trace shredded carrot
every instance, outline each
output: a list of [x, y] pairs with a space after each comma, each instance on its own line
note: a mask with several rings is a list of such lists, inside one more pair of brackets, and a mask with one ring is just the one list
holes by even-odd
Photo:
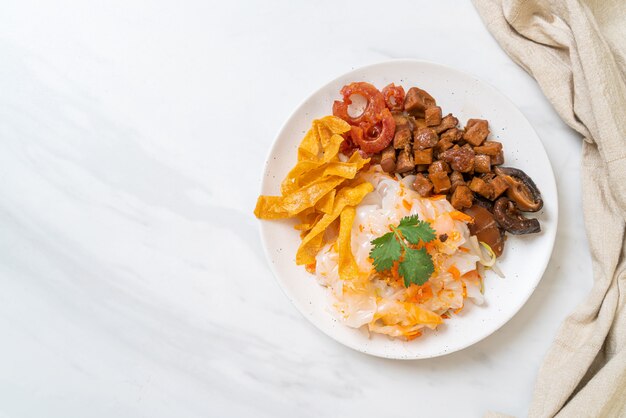
[[470, 250], [468, 248], [462, 247], [458, 247], [458, 251], [459, 250], [462, 252], [468, 253]]
[[446, 195], [442, 195], [444, 194], [440, 195], [435, 195], [429, 198], [432, 200], [441, 200], [446, 198]]
[[316, 262], [312, 262], [314, 263], [308, 264], [305, 267], [308, 272], [312, 274], [314, 274], [316, 269]]
[[422, 335], [423, 334], [419, 331], [415, 331], [415, 333], [413, 334], [408, 334], [406, 337], [407, 340], [410, 341]]
[[459, 280], [461, 276], [460, 273], [460, 272], [456, 266], [454, 265], [453, 265], [449, 267], [448, 272], [452, 274], [452, 275], [455, 280]]
[[477, 270], [471, 270], [463, 275], [462, 278], [469, 280], [478, 280], [479, 278], [479, 276]]
[[412, 208], [412, 203], [407, 201], [408, 200], [403, 199], [402, 202], [403, 206], [408, 210], [411, 210]]
[[470, 216], [462, 212], [458, 211], [453, 211], [448, 214], [450, 215], [452, 219], [461, 221], [466, 222], [473, 223], [474, 221], [473, 217]]

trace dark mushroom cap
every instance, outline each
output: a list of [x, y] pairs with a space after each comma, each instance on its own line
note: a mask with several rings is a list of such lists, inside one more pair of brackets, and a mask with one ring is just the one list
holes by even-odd
[[526, 212], [535, 212], [539, 210], [543, 207], [543, 201], [539, 190], [531, 178], [521, 170], [510, 167], [496, 167], [494, 171], [499, 175], [502, 176], [509, 186], [506, 193], [508, 198], [514, 202], [519, 210]]
[[494, 203], [494, 216], [499, 225], [508, 232], [517, 235], [541, 232], [540, 224], [538, 220], [525, 218], [519, 211], [514, 203], [506, 197], [501, 197]]

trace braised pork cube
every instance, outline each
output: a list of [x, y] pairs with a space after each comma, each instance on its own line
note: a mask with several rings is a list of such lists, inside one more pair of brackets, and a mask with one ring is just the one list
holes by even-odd
[[503, 151], [500, 151], [497, 155], [493, 156], [490, 156], [491, 160], [491, 165], [493, 166], [500, 165], [504, 164], [504, 155]]
[[432, 193], [433, 186], [432, 182], [424, 175], [418, 172], [414, 181], [413, 186], [416, 191], [423, 197], [427, 197]]
[[395, 171], [398, 173], [405, 173], [414, 169], [415, 165], [413, 158], [409, 150], [405, 149], [400, 151], [397, 157], [396, 167]]
[[456, 187], [451, 197], [450, 202], [455, 209], [460, 210], [468, 208], [472, 206], [474, 199], [474, 194], [468, 186], [464, 184], [461, 184]]
[[463, 131], [457, 128], [450, 128], [440, 134], [440, 139], [449, 141], [454, 143], [460, 140], [463, 136]]
[[417, 164], [422, 165], [426, 165], [432, 163], [433, 159], [433, 150], [432, 148], [428, 148], [423, 150], [417, 149], [414, 150], [414, 163]]
[[478, 177], [474, 177], [470, 183], [469, 188], [474, 192], [488, 199], [491, 199], [493, 194], [493, 187], [482, 179]]
[[405, 95], [404, 110], [415, 116], [424, 117], [426, 109], [433, 106], [436, 106], [436, 102], [434, 98], [429, 94], [425, 91], [416, 87], [411, 87]]
[[377, 153], [370, 156], [370, 163], [371, 165], [380, 164], [382, 159], [382, 157], [381, 153]]
[[454, 171], [450, 174], [451, 186], [451, 190], [453, 191], [460, 185], [466, 185], [463, 175], [459, 172], [458, 171]]
[[475, 160], [475, 156], [474, 152], [471, 148], [463, 146], [464, 147], [455, 147], [444, 152], [439, 154], [439, 158], [444, 161], [450, 164], [451, 168], [462, 173], [467, 173], [474, 169]]
[[422, 128], [426, 128], [427, 126], [424, 118], [414, 118], [410, 117], [413, 119], [413, 130], [414, 132], [419, 129]]
[[451, 183], [448, 175], [444, 172], [437, 172], [433, 173], [429, 173], [429, 178], [433, 185], [435, 193], [440, 194], [445, 194], [449, 191], [451, 187]]
[[444, 161], [438, 160], [431, 163], [428, 169], [429, 173], [430, 174], [440, 172], [447, 173], [451, 171], [449, 165]]
[[479, 177], [486, 182], [489, 182], [496, 177], [496, 174], [493, 172], [490, 172], [481, 174], [480, 175]]
[[393, 141], [393, 145], [395, 149], [403, 149], [407, 148], [410, 144], [412, 137], [411, 131], [407, 124], [397, 129], [396, 130]]
[[381, 156], [381, 160], [380, 164], [382, 168], [385, 172], [390, 173], [394, 172], [396, 168], [396, 152], [393, 146], [391, 145], [382, 151]]
[[440, 124], [433, 128], [436, 132], [438, 134], [452, 128], [456, 127], [458, 124], [458, 119], [451, 114], [449, 114], [444, 117], [443, 118]]
[[441, 107], [437, 106], [433, 106], [425, 109], [425, 122], [427, 126], [436, 126], [440, 124], [442, 120], [442, 112]]
[[453, 147], [454, 145], [453, 143], [448, 141], [449, 140], [442, 139], [437, 142], [438, 143], [434, 146], [437, 156], [447, 150]]
[[495, 156], [502, 151], [502, 145], [500, 142], [492, 141], [486, 141], [481, 145], [473, 148], [476, 154], [482, 154], [486, 155]]
[[496, 177], [492, 179], [489, 183], [492, 187], [493, 188], [493, 192], [492, 199], [496, 199], [497, 198], [509, 188], [508, 184], [506, 180], [501, 176], [496, 176]]
[[487, 120], [477, 119], [469, 119], [466, 125], [464, 134], [463, 139], [473, 146], [480, 146], [487, 137], [489, 133], [488, 122]]
[[392, 116], [393, 116], [396, 127], [396, 131], [399, 127], [405, 126], [409, 126], [410, 122], [407, 116], [402, 112], [392, 112]]
[[429, 165], [427, 164], [416, 164], [416, 166], [415, 168], [417, 172], [424, 172], [428, 171]]
[[487, 155], [476, 155], [475, 157], [474, 168], [475, 172], [480, 173], [489, 173], [491, 170], [491, 157]]
[[422, 149], [431, 148], [436, 145], [439, 139], [437, 135], [433, 129], [429, 128], [420, 128], [415, 131], [414, 136], [414, 148], [422, 150]]

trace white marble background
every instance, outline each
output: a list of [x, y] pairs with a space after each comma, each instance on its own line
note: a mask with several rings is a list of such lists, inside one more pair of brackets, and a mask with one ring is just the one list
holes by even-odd
[[[370, 416], [479, 417], [489, 408], [523, 417], [527, 410], [538, 368], [561, 320], [582, 300], [591, 286], [591, 269], [582, 222], [579, 170], [581, 139], [561, 122], [533, 81], [497, 47], [468, 1], [229, 2], [223, 1], [4, 1], [0, 2], [0, 368], [0, 417], [355, 417]], [[459, 68], [493, 84], [517, 104], [541, 136], [556, 172], [561, 212], [556, 247], [543, 281], [522, 311], [495, 335], [461, 352], [432, 360], [401, 362], [369, 357], [344, 347], [321, 334], [292, 307], [275, 282], [262, 253], [256, 220], [252, 216], [265, 156], [279, 128], [296, 106], [321, 84], [352, 68], [390, 58], [421, 58]]]

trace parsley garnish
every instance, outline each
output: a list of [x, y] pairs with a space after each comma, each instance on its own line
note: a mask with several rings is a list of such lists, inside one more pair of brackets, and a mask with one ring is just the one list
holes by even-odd
[[424, 248], [415, 249], [408, 245], [417, 245], [421, 242], [427, 243], [435, 239], [435, 232], [427, 222], [420, 221], [417, 215], [413, 215], [402, 218], [398, 226], [391, 226], [391, 231], [371, 241], [374, 246], [369, 254], [372, 259], [376, 271], [381, 272], [392, 269], [395, 262], [398, 261], [398, 274], [404, 278], [405, 287], [409, 287], [411, 283], [422, 285], [428, 280], [434, 271], [434, 266], [432, 258]]

